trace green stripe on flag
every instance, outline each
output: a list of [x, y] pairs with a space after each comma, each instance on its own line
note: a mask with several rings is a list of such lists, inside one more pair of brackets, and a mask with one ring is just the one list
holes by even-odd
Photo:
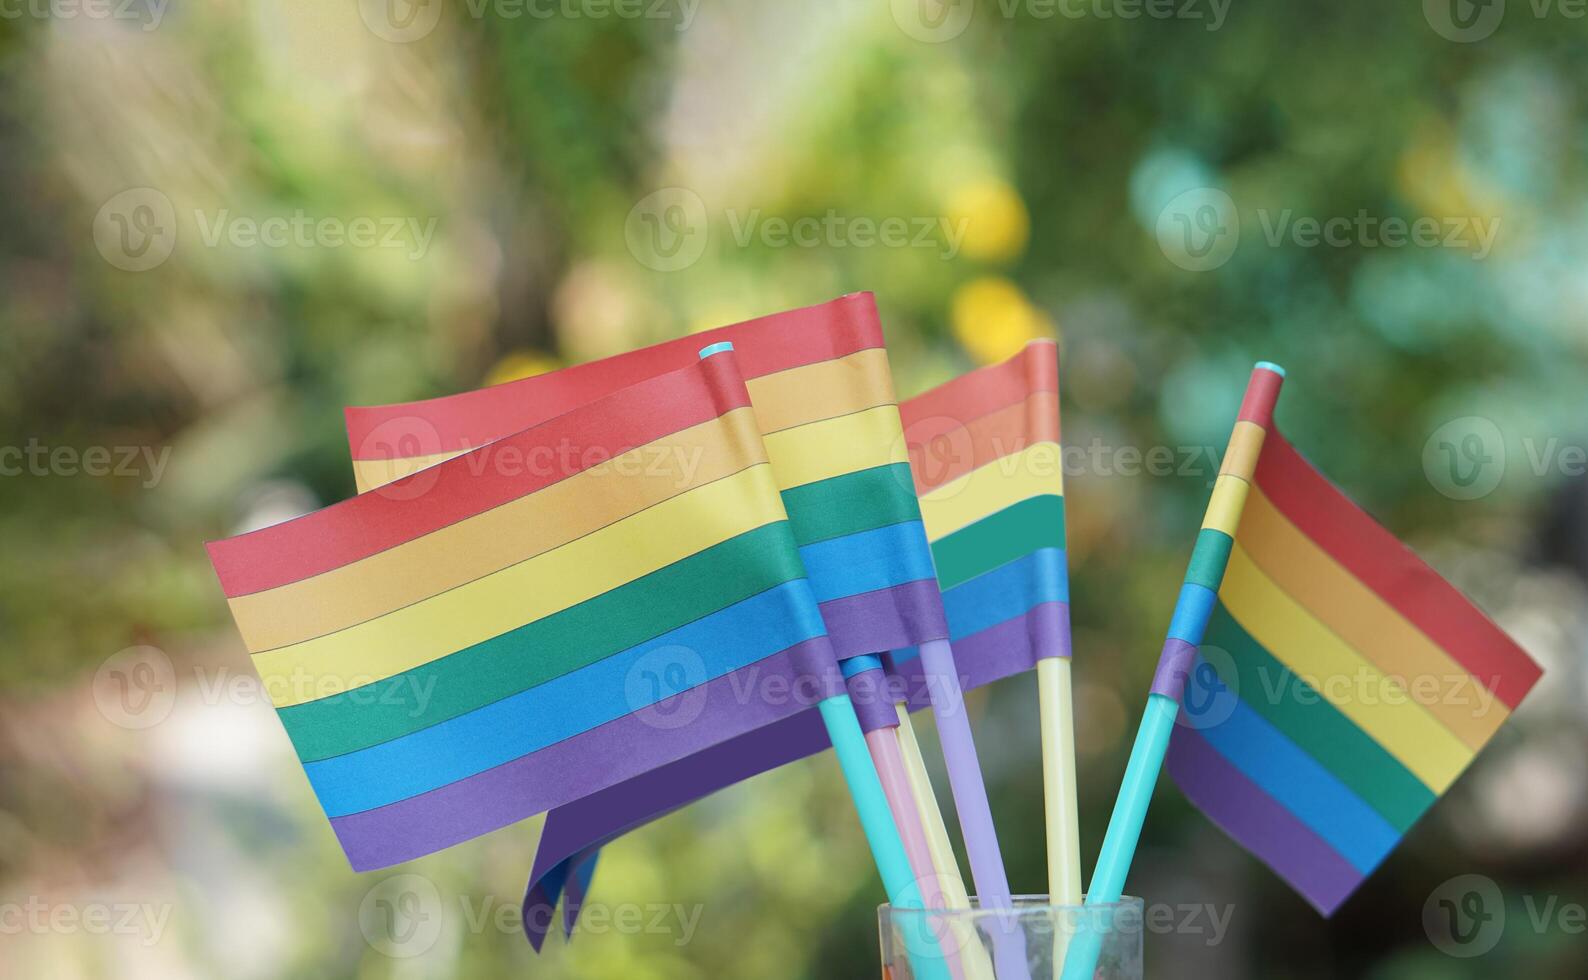
[[1021, 501], [935, 541], [931, 545], [941, 590], [946, 590], [1043, 547], [1065, 548], [1065, 521], [1062, 495], [1043, 495]]
[[878, 528], [922, 519], [910, 472], [907, 462], [857, 471], [783, 491], [782, 496], [796, 542], [801, 546]]
[[1185, 583], [1201, 585], [1216, 594], [1221, 584], [1233, 545], [1233, 539], [1222, 531], [1212, 528], [1204, 528], [1198, 534], [1185, 578]]
[[[1237, 690], [1241, 699], [1341, 781], [1398, 830], [1405, 833], [1438, 797], [1372, 738], [1250, 636], [1220, 602], [1213, 611], [1202, 648], [1205, 653], [1214, 647], [1227, 653], [1235, 665]], [[1216, 658], [1208, 659], [1226, 684], [1232, 684]]]
[[279, 715], [303, 761], [314, 761], [372, 746], [430, 726], [510, 696], [630, 648], [779, 585], [805, 576], [787, 521], [779, 521], [742, 534], [574, 606], [396, 676], [334, 696], [281, 709]]

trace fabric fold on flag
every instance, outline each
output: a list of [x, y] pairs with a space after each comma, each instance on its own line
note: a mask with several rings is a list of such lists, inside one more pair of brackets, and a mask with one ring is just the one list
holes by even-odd
[[[1059, 423], [1057, 346], [1040, 340], [1007, 362], [974, 371], [900, 404], [911, 477], [932, 552], [946, 613], [963, 687], [968, 690], [1032, 669], [1040, 658], [1070, 656], [1069, 604]], [[588, 886], [599, 847], [624, 833], [720, 789], [829, 747], [819, 721], [807, 712], [548, 814], [526, 892], [524, 917], [542, 928], [529, 930], [537, 949], [564, 884], [578, 879]], [[914, 645], [892, 647], [889, 685], [869, 696], [851, 686], [851, 696], [864, 722], [873, 699], [877, 719], [894, 718], [893, 700], [905, 700], [913, 711], [930, 706], [927, 683]], [[570, 932], [577, 917], [578, 899], [570, 893], [563, 921]]]
[[1326, 915], [1332, 914], [1379, 865], [1488, 742], [1541, 677], [1539, 666], [1476, 606], [1345, 496], [1270, 425], [1262, 446], [1201, 649], [1191, 662], [1181, 716], [1167, 755], [1167, 769], [1189, 800]]
[[356, 871], [389, 866], [516, 822], [782, 719], [799, 708], [767, 699], [745, 699], [731, 679], [747, 669], [820, 699], [845, 690], [744, 385], [732, 357], [724, 354], [651, 376], [319, 512], [207, 546], [240, 632], [338, 838]]

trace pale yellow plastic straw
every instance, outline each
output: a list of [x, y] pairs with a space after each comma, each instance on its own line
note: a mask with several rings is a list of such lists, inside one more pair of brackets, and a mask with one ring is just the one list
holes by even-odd
[[1050, 901], [1056, 904], [1077, 905], [1082, 901], [1082, 875], [1080, 861], [1076, 766], [1071, 675], [1071, 663], [1068, 658], [1054, 657], [1040, 660], [1037, 666]]
[[[909, 714], [904, 704], [899, 702], [896, 707], [900, 723], [896, 729], [907, 776], [921, 817], [931, 858], [939, 880], [942, 899], [949, 910], [970, 908], [969, 896], [952, 848], [946, 825], [931, 784]], [[981, 942], [967, 933], [958, 937], [960, 947], [964, 952], [962, 964], [967, 980], [993, 980], [992, 964]]]

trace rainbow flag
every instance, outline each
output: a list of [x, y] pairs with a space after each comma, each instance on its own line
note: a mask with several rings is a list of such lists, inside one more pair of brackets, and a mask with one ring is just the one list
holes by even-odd
[[[963, 686], [966, 690], [1032, 669], [1040, 658], [1071, 655], [1059, 416], [1057, 345], [1045, 341], [1033, 343], [1009, 361], [973, 371], [900, 405], [914, 485], [933, 553]], [[547, 818], [524, 901], [526, 928], [538, 948], [549, 916], [565, 888], [563, 927], [571, 933], [601, 847], [628, 831], [734, 783], [824, 750], [829, 744], [818, 719], [808, 711], [552, 811]], [[912, 711], [930, 706], [927, 687], [914, 647], [897, 649], [889, 657], [895, 691], [903, 691]], [[865, 729], [869, 714], [882, 724], [895, 720], [892, 704], [851, 683], [850, 693]]]
[[[1008, 361], [964, 375], [901, 405], [915, 486], [934, 559], [956, 656], [965, 668], [999, 662], [998, 677], [1034, 667], [1038, 658], [1071, 656], [1062, 464], [1059, 426], [1057, 345], [1039, 340]], [[916, 654], [909, 648], [893, 654], [896, 668]]]
[[1181, 713], [1167, 758], [1170, 773], [1188, 797], [1227, 833], [1276, 871], [1324, 915], [1332, 914], [1391, 852], [1421, 815], [1444, 793], [1538, 681], [1541, 669], [1475, 606], [1345, 496], [1270, 426], [1233, 542], [1215, 530], [1229, 559], [1199, 655], [1192, 662]]
[[818, 305], [727, 326], [593, 362], [476, 391], [421, 402], [345, 410], [357, 484], [366, 491], [555, 416], [626, 386], [691, 363], [702, 346], [731, 341], [745, 377], [772, 469], [837, 655], [841, 659], [943, 638], [948, 634], [912, 482], [875, 297], [863, 292]]
[[804, 706], [742, 697], [731, 678], [747, 670], [823, 697], [844, 689], [742, 381], [731, 355], [720, 354], [644, 380], [404, 479], [295, 520], [208, 546], [240, 633], [335, 832], [356, 871], [406, 861], [556, 807], [778, 720]]

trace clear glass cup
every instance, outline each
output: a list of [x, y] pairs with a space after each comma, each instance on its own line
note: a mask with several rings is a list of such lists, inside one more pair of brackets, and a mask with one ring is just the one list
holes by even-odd
[[[909, 910], [883, 905], [878, 910], [884, 980], [1056, 980], [1083, 977], [1087, 980], [1143, 980], [1143, 901], [1129, 896], [1116, 903], [1095, 905], [1050, 905], [1047, 896], [1016, 896], [1010, 908], [983, 908], [974, 897], [968, 909]], [[1084, 960], [1095, 956], [1095, 966], [1089, 972], [1078, 962], [1064, 972], [1065, 955], [1071, 951]]]

